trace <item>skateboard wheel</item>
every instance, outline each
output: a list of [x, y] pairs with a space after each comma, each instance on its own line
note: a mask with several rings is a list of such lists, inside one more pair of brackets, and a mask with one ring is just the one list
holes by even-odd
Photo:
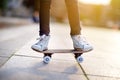
[[82, 56], [78, 56], [76, 59], [78, 63], [82, 63], [83, 61], [83, 57]]
[[51, 58], [49, 56], [45, 56], [43, 59], [43, 62], [47, 64], [50, 62]]

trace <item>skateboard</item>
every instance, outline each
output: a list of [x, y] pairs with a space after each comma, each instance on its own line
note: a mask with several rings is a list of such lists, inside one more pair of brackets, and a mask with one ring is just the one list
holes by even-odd
[[[52, 57], [52, 56], [54, 53], [61, 54], [64, 53], [64, 54], [73, 53], [75, 58], [79, 64], [80, 63], [83, 62], [83, 57], [81, 56], [83, 53], [86, 53], [92, 51], [92, 50], [89, 50], [89, 51], [80, 51], [80, 50], [74, 50], [74, 49], [49, 49], [44, 51], [37, 51], [36, 49], [35, 51], [39, 52], [44, 54], [43, 61], [43, 62], [48, 64], [50, 61]], [[34, 49], [33, 49], [34, 50]]]

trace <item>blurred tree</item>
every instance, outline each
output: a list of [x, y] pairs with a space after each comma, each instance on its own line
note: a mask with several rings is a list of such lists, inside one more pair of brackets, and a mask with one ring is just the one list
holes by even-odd
[[2, 9], [6, 8], [6, 6], [7, 0], [1, 0], [0, 5], [0, 9]]
[[4, 12], [7, 8], [7, 6], [8, 0], [1, 0], [0, 3], [0, 10], [3, 14]]
[[111, 5], [110, 16], [110, 17], [113, 21], [118, 22], [120, 19], [120, 0], [111, 0], [111, 4], [109, 5]]

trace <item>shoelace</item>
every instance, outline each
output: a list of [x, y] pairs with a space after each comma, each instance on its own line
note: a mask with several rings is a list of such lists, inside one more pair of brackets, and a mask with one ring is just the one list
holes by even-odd
[[37, 40], [42, 41], [44, 39], [40, 37], [35, 40]]
[[39, 40], [36, 44], [40, 45], [41, 46], [45, 43], [43, 41], [45, 40], [42, 40], [46, 37], [44, 36], [42, 36], [36, 39]]
[[44, 35], [40, 37], [35, 40], [39, 40], [42, 41], [45, 37], [45, 35]]
[[88, 45], [88, 43], [85, 37], [81, 36], [78, 36], [79, 41], [82, 41], [80, 42], [86, 45]]

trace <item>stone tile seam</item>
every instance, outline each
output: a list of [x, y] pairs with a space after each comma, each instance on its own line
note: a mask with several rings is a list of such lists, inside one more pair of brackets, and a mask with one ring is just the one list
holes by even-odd
[[87, 76], [92, 76], [101, 77], [112, 78], [120, 79], [120, 77], [116, 77], [110, 76], [99, 75], [87, 74]]

